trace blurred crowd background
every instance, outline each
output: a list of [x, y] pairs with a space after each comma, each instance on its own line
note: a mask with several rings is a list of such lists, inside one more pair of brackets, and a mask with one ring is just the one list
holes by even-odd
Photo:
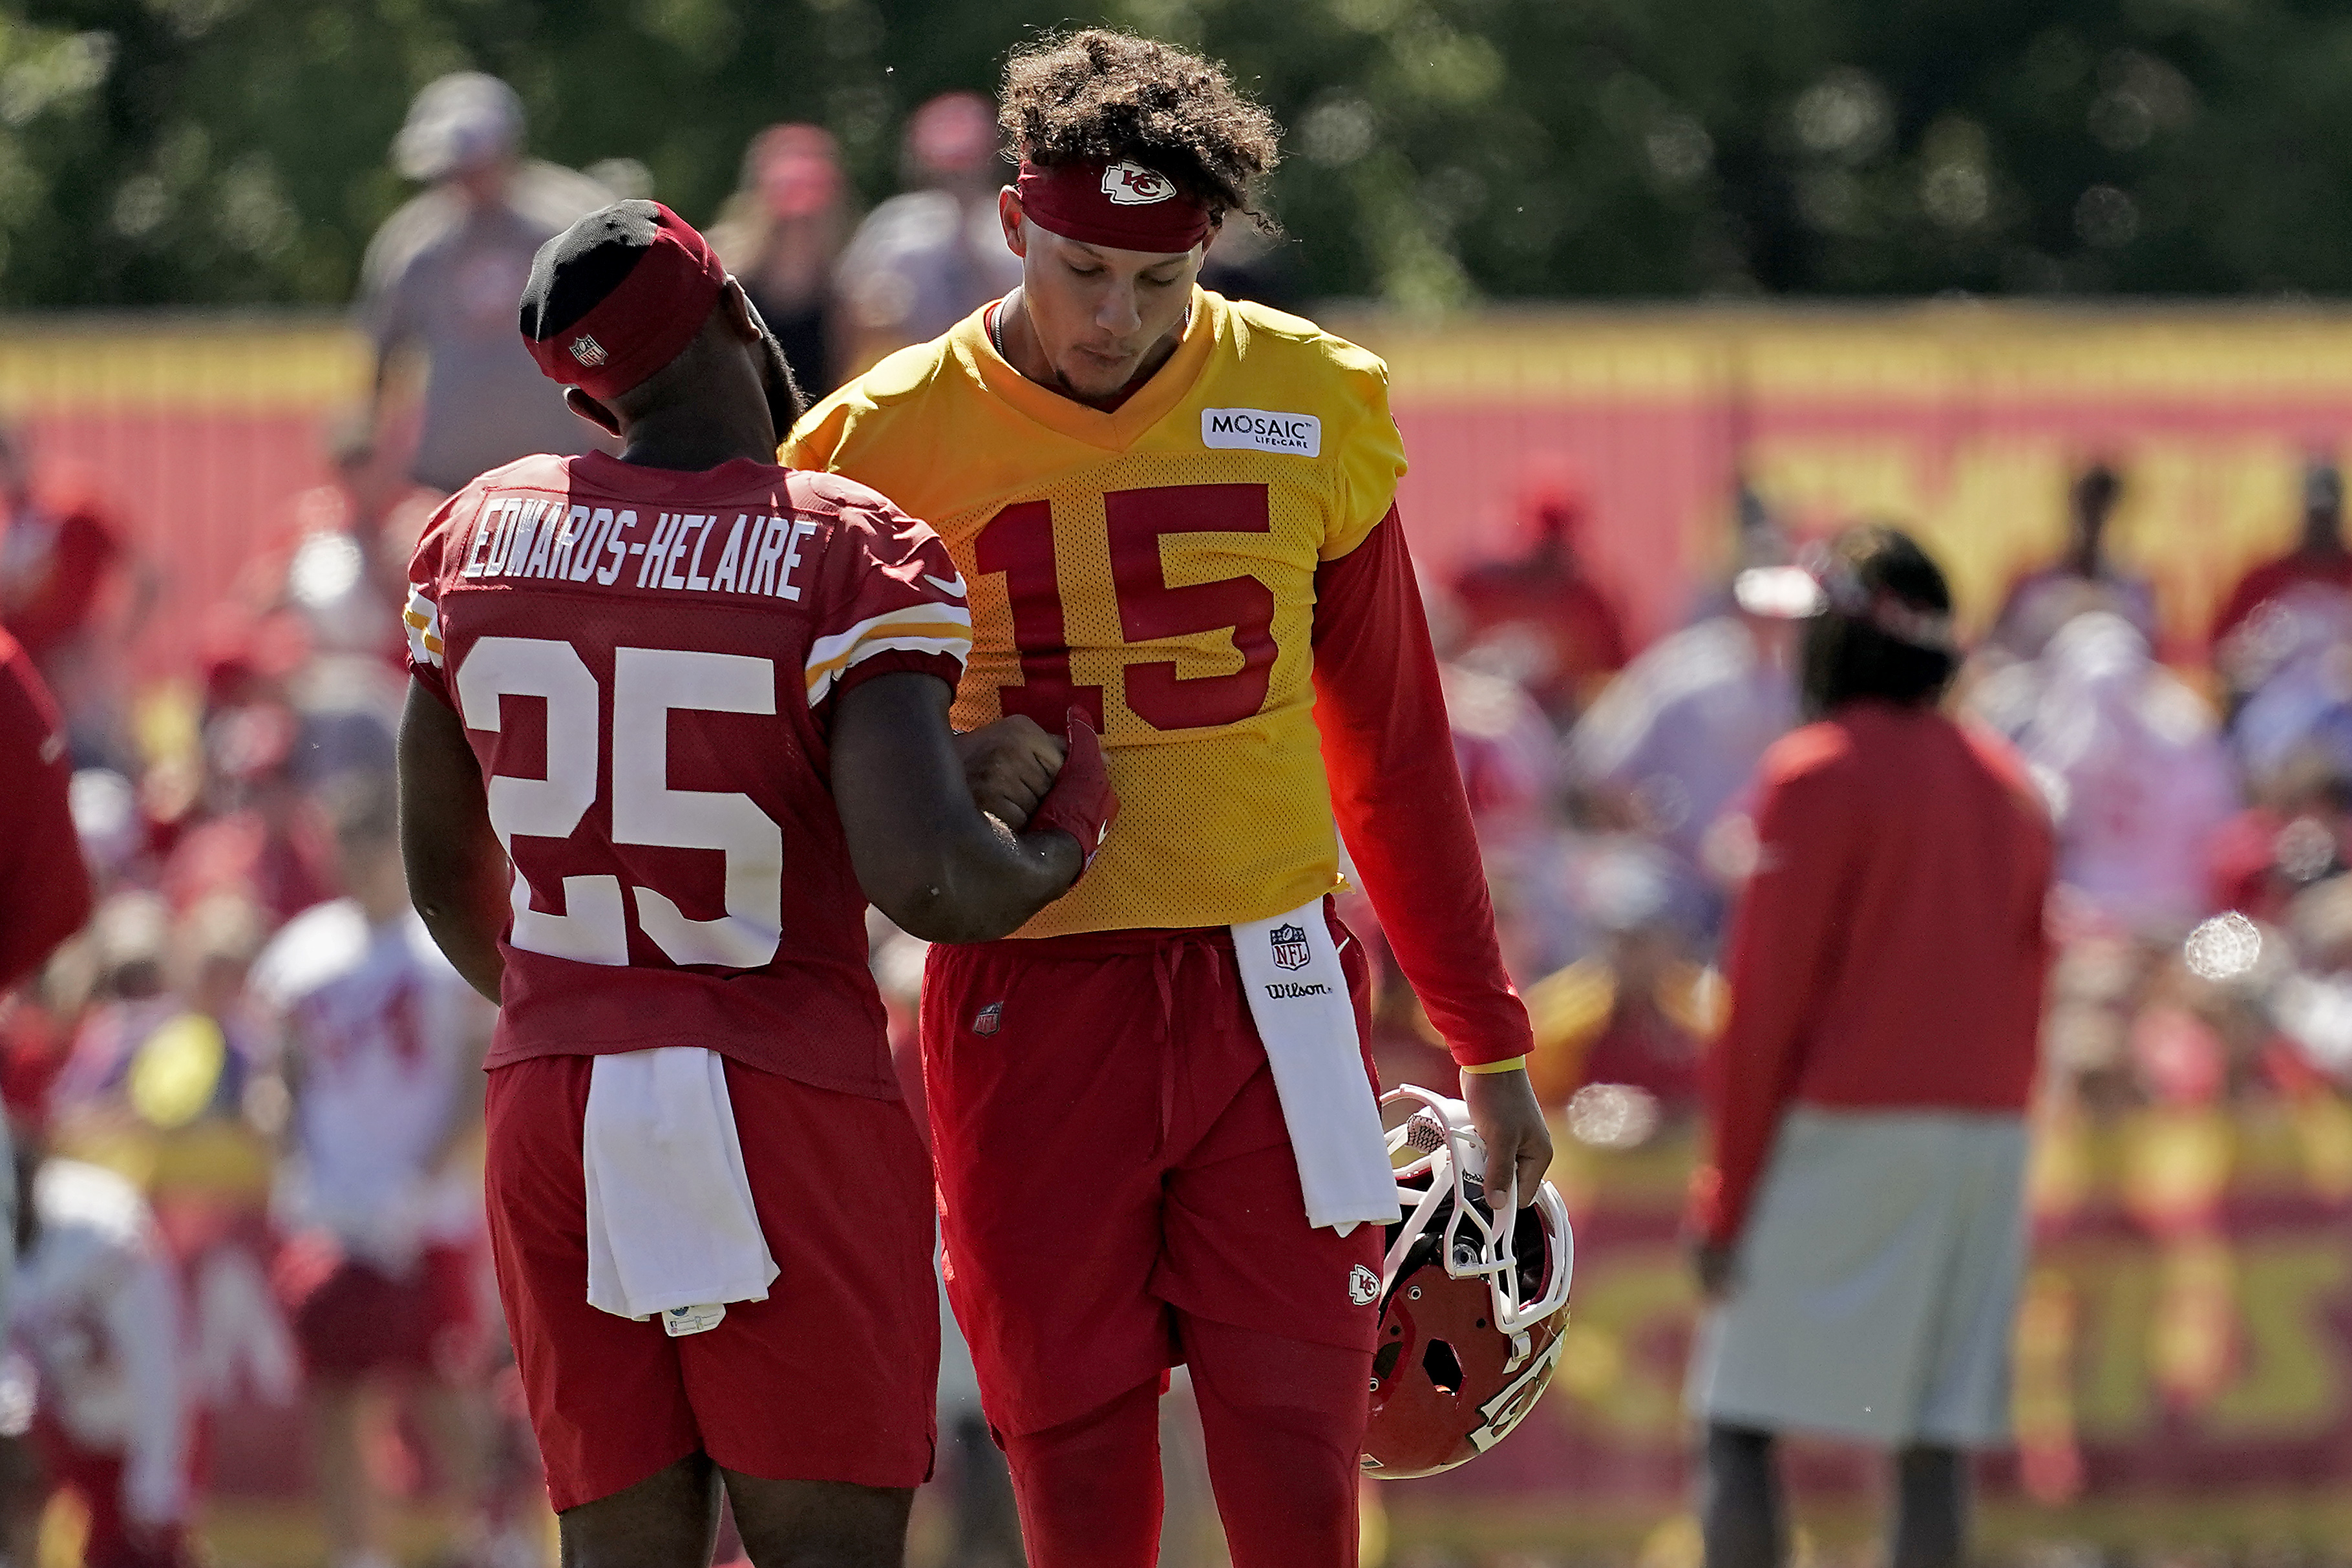
[[[1974, 651], [1955, 700], [2021, 745], [2060, 822], [2062, 889], [2034, 1187], [2037, 1258], [2019, 1324], [2018, 1454], [1989, 1464], [1988, 1550], [2022, 1562], [2336, 1561], [2352, 1528], [2352, 574], [2341, 468], [2352, 426], [2352, 315], [2314, 300], [2352, 273], [2351, 22], [2322, 7], [2167, 0], [2008, 7], [1319, 0], [1287, 7], [1127, 0], [1109, 17], [1221, 53], [1291, 128], [1269, 201], [1289, 237], [1221, 239], [1208, 284], [1319, 319], [1386, 354], [1414, 470], [1402, 493], [1512, 970], [1530, 1005], [1580, 1250], [1575, 1320], [1553, 1394], [1507, 1446], [1444, 1479], [1370, 1489], [1369, 1559], [1416, 1564], [1696, 1563], [1678, 1380], [1695, 1300], [1675, 1237], [1726, 916], [1755, 853], [1744, 812], [1757, 757], [1800, 718], [1785, 573], [1838, 525], [1877, 519], [1916, 530], [1951, 570]], [[77, 829], [100, 893], [90, 926], [0, 1006], [0, 1094], [93, 1241], [0, 1375], [0, 1523], [43, 1563], [70, 1563], [122, 1511], [221, 1563], [318, 1563], [331, 1536], [412, 1561], [539, 1562], [548, 1543], [465, 1188], [481, 1016], [450, 1001], [400, 1123], [338, 1133], [391, 1150], [358, 1210], [323, 1208], [303, 1156], [300, 972], [326, 921], [400, 908], [384, 829], [409, 552], [440, 495], [520, 452], [588, 445], [515, 341], [513, 304], [537, 244], [604, 200], [651, 194], [708, 227], [815, 394], [1012, 286], [993, 194], [1007, 174], [985, 89], [1003, 48], [1038, 18], [991, 0], [318, 5], [282, 0], [0, 1], [0, 622], [33, 656], [68, 715]], [[964, 1380], [948, 1373], [942, 1475], [918, 1515], [919, 1561], [1013, 1563], [1007, 1499]], [[305, 1315], [353, 1253], [405, 1292], [399, 1365], [322, 1377]], [[1867, 1557], [1865, 1468], [1830, 1447], [1801, 1452], [1805, 1561]], [[1378, 1047], [1391, 1080], [1449, 1080], [1409, 988], [1383, 970]], [[1178, 1421], [1171, 1564], [1217, 1555]], [[877, 925], [875, 965], [905, 1043], [921, 970], [919, 944]]]

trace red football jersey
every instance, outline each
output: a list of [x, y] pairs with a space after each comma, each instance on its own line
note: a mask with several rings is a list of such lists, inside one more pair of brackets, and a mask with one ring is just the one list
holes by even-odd
[[6, 832], [0, 835], [0, 994], [37, 969], [58, 945], [83, 925], [92, 912], [93, 892], [69, 810], [68, 789], [72, 767], [62, 721], [28, 654], [0, 628], [0, 802], [5, 802]]
[[514, 867], [501, 1015], [488, 1063], [693, 1044], [820, 1088], [895, 1099], [883, 1010], [867, 968], [864, 902], [830, 791], [826, 730], [834, 699], [859, 679], [911, 668], [956, 683], [971, 637], [962, 581], [934, 531], [856, 482], [740, 459], [700, 473], [647, 468], [594, 454], [527, 458], [482, 476], [443, 505], [416, 550], [407, 614], [413, 674], [463, 718], [488, 785], [489, 817]]

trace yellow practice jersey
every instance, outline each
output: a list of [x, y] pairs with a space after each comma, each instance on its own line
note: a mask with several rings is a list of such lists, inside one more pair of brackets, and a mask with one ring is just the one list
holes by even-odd
[[1100, 727], [1122, 815], [1086, 879], [1023, 929], [1025, 937], [1117, 928], [1202, 926], [1269, 918], [1337, 887], [1337, 837], [1312, 711], [1311, 639], [1317, 565], [1356, 549], [1388, 513], [1405, 464], [1378, 357], [1292, 316], [1197, 289], [1181, 342], [1155, 376], [1114, 413], [1091, 408], [1029, 382], [995, 352], [981, 311], [937, 340], [897, 353], [819, 405], [797, 426], [782, 454], [790, 466], [834, 470], [877, 489], [938, 531], [968, 584], [975, 642], [953, 711], [960, 729], [1024, 712], [1057, 734], [1073, 705]]

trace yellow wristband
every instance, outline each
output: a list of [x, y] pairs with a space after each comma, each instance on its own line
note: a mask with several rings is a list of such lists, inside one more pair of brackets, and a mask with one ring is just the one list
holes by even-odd
[[1498, 1074], [1525, 1069], [1527, 1057], [1523, 1055], [1504, 1060], [1483, 1064], [1463, 1066], [1460, 1070], [1466, 1073], [1480, 1075]]

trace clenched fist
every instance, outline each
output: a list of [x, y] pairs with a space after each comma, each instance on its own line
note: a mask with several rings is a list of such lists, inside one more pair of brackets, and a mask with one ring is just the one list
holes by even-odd
[[1025, 716], [1014, 715], [956, 736], [955, 742], [969, 788], [980, 810], [1002, 821], [1015, 833], [1024, 828], [1032, 813], [1052, 786], [1066, 753], [1066, 742]]

